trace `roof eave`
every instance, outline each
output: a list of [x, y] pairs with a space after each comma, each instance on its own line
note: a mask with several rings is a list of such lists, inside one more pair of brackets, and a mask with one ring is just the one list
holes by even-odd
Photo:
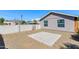
[[47, 16], [54, 13], [60, 14], [73, 17], [78, 17], [78, 16], [67, 14], [56, 12], [50, 12], [48, 13], [42, 17], [39, 21], [41, 21]]

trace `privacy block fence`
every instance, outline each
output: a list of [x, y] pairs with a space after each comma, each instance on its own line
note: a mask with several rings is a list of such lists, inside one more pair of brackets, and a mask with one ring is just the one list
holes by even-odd
[[41, 28], [40, 25], [0, 25], [0, 34], [7, 34], [19, 32], [24, 31], [36, 30]]

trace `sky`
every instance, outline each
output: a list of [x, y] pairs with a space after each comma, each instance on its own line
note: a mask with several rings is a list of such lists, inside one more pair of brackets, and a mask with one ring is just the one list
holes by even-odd
[[21, 15], [23, 15], [22, 19], [28, 21], [35, 19], [37, 20], [41, 18], [41, 17], [45, 15], [49, 12], [53, 12], [51, 11], [56, 12], [62, 12], [62, 13], [74, 15], [79, 16], [79, 10], [0, 10], [0, 17], [6, 18], [4, 19], [7, 20], [19, 19], [20, 20], [21, 19]]

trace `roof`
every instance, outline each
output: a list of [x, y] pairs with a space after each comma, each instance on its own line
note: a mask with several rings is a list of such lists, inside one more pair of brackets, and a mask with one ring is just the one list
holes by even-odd
[[5, 20], [5, 22], [20, 22], [22, 20]]
[[14, 20], [5, 20], [5, 22], [14, 22]]
[[40, 21], [47, 17], [48, 16], [52, 14], [56, 14], [66, 16], [70, 17], [74, 17], [74, 18], [79, 16], [67, 14], [58, 12], [49, 12], [49, 13], [41, 18]]

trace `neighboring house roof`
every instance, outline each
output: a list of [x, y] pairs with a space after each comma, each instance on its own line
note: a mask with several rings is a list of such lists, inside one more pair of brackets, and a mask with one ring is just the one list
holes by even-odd
[[3, 22], [12, 22], [20, 24], [22, 21], [23, 20], [6, 20]]
[[5, 22], [20, 22], [20, 20], [5, 20]]
[[10, 20], [6, 20], [3, 22], [15, 22], [11, 20]]
[[48, 16], [52, 14], [63, 15], [63, 16], [74, 17], [78, 17], [78, 16], [67, 14], [56, 12], [49, 12], [49, 13], [41, 18], [40, 21], [47, 17]]
[[33, 23], [32, 21], [27, 21], [28, 24]]

